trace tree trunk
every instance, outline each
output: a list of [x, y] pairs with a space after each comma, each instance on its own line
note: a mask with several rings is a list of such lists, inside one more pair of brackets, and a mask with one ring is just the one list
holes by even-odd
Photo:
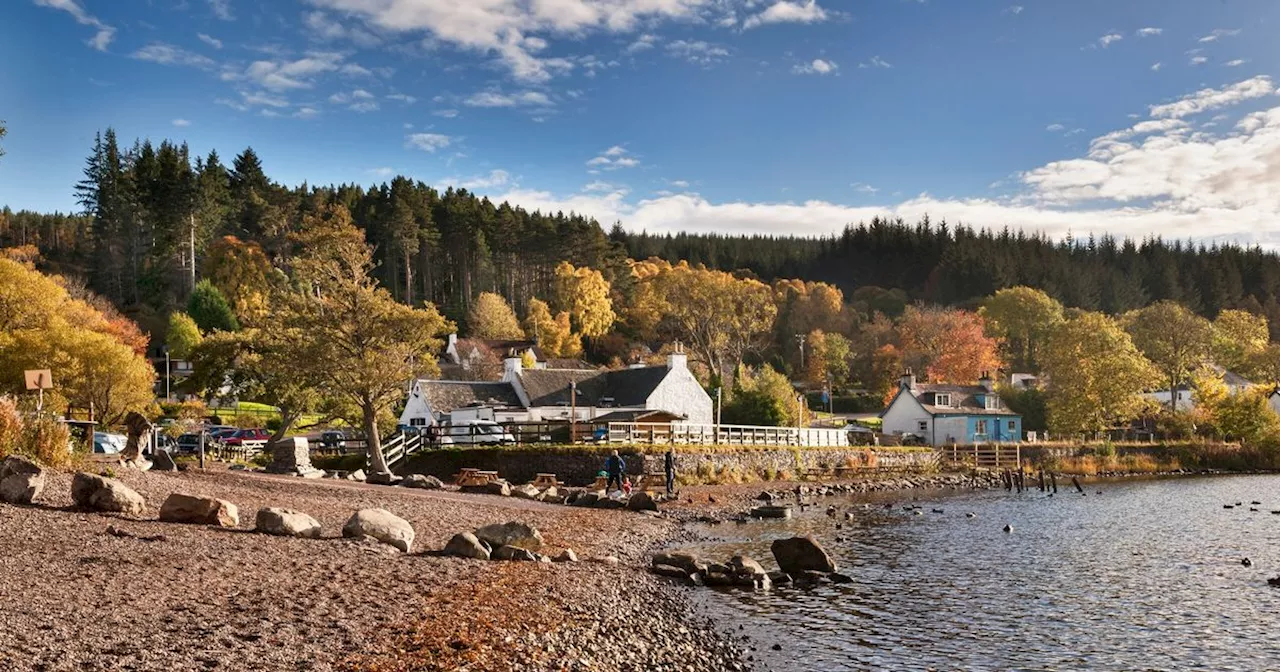
[[406, 251], [403, 258], [405, 277], [405, 293], [404, 302], [408, 305], [413, 305], [413, 267], [410, 254]]
[[301, 416], [301, 411], [291, 411], [281, 407], [281, 423], [279, 429], [269, 438], [268, 448], [284, 438]]
[[371, 471], [375, 473], [385, 473], [390, 472], [385, 456], [381, 449], [381, 444], [377, 424], [377, 415], [371, 403], [362, 406], [363, 419], [367, 448], [370, 459]]

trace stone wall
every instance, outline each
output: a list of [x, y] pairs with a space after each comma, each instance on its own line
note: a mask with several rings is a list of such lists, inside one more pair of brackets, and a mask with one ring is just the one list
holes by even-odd
[[[902, 451], [892, 450], [873, 451], [857, 447], [841, 448], [777, 449], [747, 449], [728, 451], [677, 450], [677, 469], [680, 474], [691, 475], [717, 473], [735, 469], [740, 473], [757, 477], [785, 472], [797, 477], [812, 470], [829, 472], [838, 467], [858, 466], [870, 463], [875, 466], [928, 470], [936, 467], [936, 456], [931, 450]], [[590, 484], [604, 465], [611, 448], [523, 448], [483, 448], [438, 450], [416, 455], [398, 470], [401, 474], [416, 473], [432, 475], [447, 481], [463, 468], [474, 468], [494, 471], [514, 484], [532, 481], [538, 473], [555, 473], [560, 480], [574, 486]], [[660, 447], [618, 447], [631, 476], [662, 472], [664, 455]]]

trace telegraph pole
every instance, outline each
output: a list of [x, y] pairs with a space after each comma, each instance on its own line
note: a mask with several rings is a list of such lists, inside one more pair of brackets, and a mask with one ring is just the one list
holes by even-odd
[[800, 367], [802, 373], [805, 368], [805, 351], [804, 349], [807, 337], [805, 334], [796, 334], [795, 337], [798, 343], [800, 358]]

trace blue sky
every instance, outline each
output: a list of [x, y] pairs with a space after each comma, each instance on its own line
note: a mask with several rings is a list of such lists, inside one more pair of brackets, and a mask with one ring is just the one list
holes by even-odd
[[637, 229], [824, 234], [879, 213], [1042, 230], [1052, 234], [1114, 233], [1280, 244], [1280, 101], [1273, 81], [1280, 59], [1274, 40], [1280, 3], [1257, 1], [1089, 0], [468, 0], [10, 0], [0, 10], [0, 116], [10, 127], [0, 168], [0, 204], [42, 210], [73, 209], [72, 189], [96, 131], [113, 125], [122, 138], [185, 139], [198, 154], [216, 147], [225, 159], [253, 145], [273, 178], [289, 183], [374, 182], [399, 172], [440, 186], [456, 184], [530, 208], [575, 209]]

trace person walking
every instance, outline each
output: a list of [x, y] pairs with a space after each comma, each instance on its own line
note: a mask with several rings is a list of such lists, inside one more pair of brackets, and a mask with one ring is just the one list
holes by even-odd
[[675, 470], [676, 470], [675, 458], [673, 449], [669, 448], [665, 454], [664, 459], [666, 485], [667, 495], [674, 495]]
[[615, 449], [606, 461], [606, 467], [607, 479], [606, 492], [613, 490], [615, 485], [618, 489], [622, 489], [622, 476], [625, 470], [625, 462]]

